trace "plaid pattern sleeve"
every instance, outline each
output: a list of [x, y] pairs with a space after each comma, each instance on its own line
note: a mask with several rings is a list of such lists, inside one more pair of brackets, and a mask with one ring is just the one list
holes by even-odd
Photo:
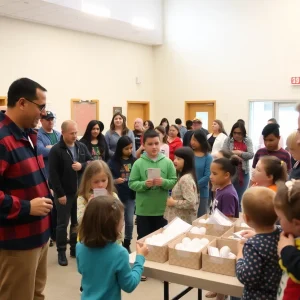
[[32, 129], [28, 134], [28, 139], [26, 139], [21, 130], [4, 114], [0, 113], [0, 249], [17, 250], [23, 250], [36, 248], [41, 246], [48, 241], [50, 234], [50, 216], [40, 217], [30, 215], [30, 200], [39, 197], [51, 197], [49, 188], [47, 183], [42, 155], [37, 155], [37, 150], [36, 146], [37, 140], [37, 135]]

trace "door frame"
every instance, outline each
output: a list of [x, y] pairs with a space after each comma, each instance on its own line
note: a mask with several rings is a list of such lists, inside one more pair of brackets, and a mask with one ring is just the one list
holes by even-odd
[[[146, 111], [146, 115], [148, 115], [149, 117], [148, 119], [150, 119], [150, 106], [150, 101], [138, 101], [128, 100], [127, 103], [127, 116], [128, 114], [128, 106], [131, 104], [141, 104], [145, 105]], [[144, 119], [143, 121], [145, 121]]]
[[216, 100], [191, 100], [189, 101], [185, 101], [185, 123], [188, 119], [188, 108], [190, 104], [213, 104], [214, 110], [214, 116], [216, 119]]

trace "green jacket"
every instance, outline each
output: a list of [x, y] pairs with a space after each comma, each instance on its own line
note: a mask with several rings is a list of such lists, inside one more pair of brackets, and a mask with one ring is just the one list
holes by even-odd
[[[166, 205], [166, 201], [168, 197], [168, 191], [173, 188], [177, 181], [176, 171], [172, 161], [160, 153], [156, 161], [151, 160], [145, 153], [134, 164], [130, 174], [129, 186], [132, 190], [136, 191], [136, 215], [145, 216], [163, 216], [165, 211]], [[161, 168], [161, 177], [163, 178], [163, 182], [162, 186], [156, 186], [149, 188], [145, 185], [145, 182], [148, 178], [148, 168]]]

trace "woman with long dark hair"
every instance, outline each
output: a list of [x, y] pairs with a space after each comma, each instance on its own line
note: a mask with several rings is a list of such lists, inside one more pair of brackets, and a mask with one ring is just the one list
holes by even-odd
[[127, 136], [121, 136], [117, 143], [115, 152], [108, 164], [111, 170], [114, 180], [115, 186], [118, 191], [118, 195], [125, 207], [124, 215], [125, 223], [125, 238], [123, 244], [130, 254], [130, 244], [132, 239], [133, 225], [133, 220], [135, 205], [135, 192], [129, 188], [128, 183], [129, 178], [132, 167], [136, 159], [132, 155], [133, 147], [133, 143], [131, 139]]
[[101, 121], [95, 120], [91, 120], [88, 124], [85, 132], [83, 136], [80, 140], [80, 142], [84, 143], [86, 145], [94, 160], [100, 159], [105, 161], [107, 162], [109, 158], [109, 152], [107, 144], [104, 136], [102, 133], [104, 129], [104, 125]]
[[241, 202], [242, 197], [249, 184], [250, 178], [250, 169], [249, 162], [253, 157], [254, 155], [252, 141], [247, 135], [246, 129], [242, 122], [236, 122], [233, 126], [230, 133], [229, 137], [224, 141], [223, 149], [232, 152], [237, 159], [238, 157], [239, 161], [238, 170], [236, 179], [233, 183], [239, 197], [239, 201]]
[[150, 120], [145, 120], [143, 124], [144, 128], [144, 132], [149, 129], [152, 130], [154, 129], [154, 125], [152, 121]]
[[167, 118], [163, 118], [160, 123], [159, 126], [163, 126], [165, 128], [166, 132], [167, 136], [168, 135], [170, 126], [169, 123], [168, 119]]
[[198, 186], [200, 193], [200, 202], [197, 216], [199, 217], [207, 213], [208, 209], [209, 188], [208, 185], [210, 177], [210, 166], [212, 162], [212, 156], [209, 154], [210, 150], [210, 146], [203, 131], [199, 129], [194, 132], [194, 133], [191, 139], [191, 146], [194, 151], [195, 157], [195, 164], [197, 179]]
[[211, 147], [211, 152], [213, 156], [221, 150], [225, 141], [227, 137], [227, 134], [224, 128], [223, 124], [221, 120], [220, 120], [217, 119], [213, 121], [212, 128], [212, 133], [207, 135], [207, 140]]
[[110, 128], [111, 129], [106, 132], [105, 137], [109, 150], [109, 154], [111, 158], [113, 156], [116, 149], [117, 141], [118, 143], [119, 138], [123, 136], [127, 136], [132, 140], [133, 146], [133, 148], [132, 153], [134, 157], [136, 152], [135, 147], [135, 140], [133, 132], [126, 126], [126, 117], [119, 112], [118, 112], [113, 115], [113, 117], [111, 121]]
[[185, 221], [190, 224], [197, 218], [198, 191], [196, 175], [195, 168], [195, 161], [194, 154], [193, 150], [189, 147], [180, 147], [175, 152], [174, 165], [177, 171], [178, 180], [172, 191], [171, 197], [168, 198], [167, 202], [167, 206], [164, 217], [170, 222], [177, 216]]

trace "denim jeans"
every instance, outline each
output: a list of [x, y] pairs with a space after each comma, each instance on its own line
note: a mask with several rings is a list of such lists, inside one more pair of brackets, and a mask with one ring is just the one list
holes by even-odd
[[132, 240], [133, 226], [134, 228], [133, 222], [135, 207], [135, 200], [133, 199], [128, 199], [125, 201], [123, 201], [123, 203], [125, 207], [124, 215], [125, 223], [125, 239]]
[[71, 218], [70, 235], [70, 249], [75, 250], [77, 239], [77, 234], [76, 230], [77, 226], [77, 198], [76, 194], [72, 195], [66, 195], [67, 199], [66, 205], [60, 204], [56, 195], [55, 195], [54, 199], [56, 207], [57, 213], [57, 219], [56, 240], [57, 250], [58, 252], [62, 251], [66, 252], [67, 240], [67, 230], [70, 218]]
[[204, 215], [205, 214], [207, 214], [208, 210], [208, 198], [206, 198], [200, 197], [200, 201], [198, 209], [197, 216], [198, 218]]
[[247, 174], [244, 173], [243, 175], [244, 179], [243, 185], [240, 185], [238, 181], [238, 175], [233, 183], [234, 186], [238, 195], [239, 199], [239, 209], [241, 212], [241, 203], [242, 197], [247, 188], [248, 188], [250, 179], [250, 175], [249, 173]]
[[165, 220], [163, 216], [141, 216], [137, 215], [137, 227], [138, 239], [140, 239], [157, 230], [163, 227], [168, 223], [166, 219]]

